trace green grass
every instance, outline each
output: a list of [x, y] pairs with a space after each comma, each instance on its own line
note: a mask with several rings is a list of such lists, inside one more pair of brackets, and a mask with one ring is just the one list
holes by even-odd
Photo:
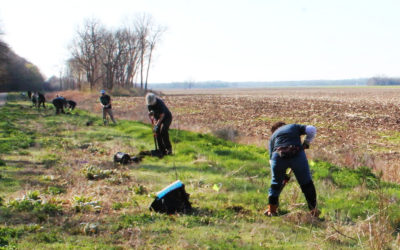
[[[242, 145], [220, 139], [208, 134], [201, 134], [184, 131], [171, 130], [170, 134], [175, 156], [167, 156], [162, 159], [146, 157], [141, 163], [126, 166], [116, 165], [112, 162], [114, 153], [121, 151], [134, 155], [140, 151], [154, 149], [154, 144], [150, 125], [132, 121], [119, 121], [117, 126], [103, 126], [101, 117], [78, 109], [71, 114], [56, 116], [53, 108], [38, 110], [30, 107], [30, 103], [15, 98], [5, 106], [0, 108], [0, 147], [1, 151], [0, 158], [0, 245], [4, 247], [52, 249], [67, 249], [202, 248], [222, 249], [239, 248], [263, 249], [267, 248], [292, 249], [315, 248], [333, 249], [360, 248], [373, 248], [373, 243], [378, 242], [383, 249], [395, 246], [397, 236], [400, 232], [400, 185], [383, 182], [366, 167], [356, 169], [340, 168], [329, 163], [317, 160], [310, 162], [322, 214], [319, 220], [312, 220], [308, 215], [305, 200], [297, 183], [293, 177], [282, 193], [280, 200], [280, 217], [266, 218], [262, 212], [266, 207], [270, 176], [268, 153], [265, 149], [249, 145]], [[194, 209], [193, 213], [186, 215], [162, 215], [147, 210], [155, 193], [175, 180], [180, 179], [185, 185]], [[383, 224], [389, 231], [383, 235], [382, 230], [370, 231], [367, 223], [373, 230]], [[93, 125], [86, 126], [87, 121], [93, 121]]]

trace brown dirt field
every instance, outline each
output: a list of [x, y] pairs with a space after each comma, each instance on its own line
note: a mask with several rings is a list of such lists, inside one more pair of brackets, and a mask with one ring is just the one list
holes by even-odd
[[[310, 158], [327, 160], [336, 164], [353, 168], [364, 165], [373, 168], [377, 173], [381, 172], [385, 180], [400, 183], [400, 88], [394, 87], [345, 87], [341, 88], [290, 88], [244, 89], [195, 90], [164, 91], [163, 98], [175, 117], [171, 127], [202, 132], [211, 132], [218, 129], [228, 128], [237, 130], [239, 134], [238, 142], [267, 146], [270, 134], [269, 129], [273, 123], [281, 120], [290, 123], [310, 124], [316, 126], [318, 130], [318, 134], [308, 154]], [[130, 119], [148, 122], [146, 108], [143, 97], [113, 97], [113, 110], [117, 119]], [[65, 97], [70, 98], [78, 102], [78, 108], [86, 109], [101, 115], [101, 107], [98, 100], [99, 95], [70, 91], [62, 93]]]

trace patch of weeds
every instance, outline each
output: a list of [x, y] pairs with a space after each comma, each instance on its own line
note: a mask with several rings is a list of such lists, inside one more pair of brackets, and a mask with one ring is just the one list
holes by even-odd
[[18, 153], [19, 155], [26, 156], [30, 155], [32, 154], [28, 151], [24, 150], [20, 150]]
[[65, 193], [66, 189], [65, 191], [65, 188], [58, 186], [50, 186], [47, 188], [47, 192], [48, 194], [57, 195], [64, 193]]
[[330, 179], [336, 186], [344, 188], [353, 188], [357, 186], [365, 184], [368, 188], [372, 189], [376, 188], [379, 181], [377, 176], [373, 174], [371, 169], [367, 167], [360, 167], [356, 169], [340, 168], [334, 165], [327, 162], [319, 161], [310, 161], [310, 165], [313, 175], [317, 179]]
[[205, 215], [201, 216], [197, 216], [193, 215], [194, 216], [185, 216], [183, 222], [182, 222], [185, 227], [190, 228], [196, 227], [199, 226], [208, 226], [215, 225], [218, 221], [218, 219], [217, 218]]
[[6, 162], [4, 160], [0, 159], [0, 166], [5, 166], [6, 164]]
[[79, 196], [74, 196], [73, 199], [74, 205], [73, 205], [75, 212], [87, 212], [94, 211], [99, 212], [101, 209], [100, 203], [96, 201], [92, 201], [92, 199], [91, 197]]
[[129, 207], [130, 203], [128, 202], [123, 202], [125, 203], [120, 202], [116, 202], [112, 204], [112, 209], [117, 210], [122, 210], [120, 209], [125, 208]]
[[55, 165], [60, 161], [60, 157], [58, 155], [54, 154], [47, 154], [42, 157], [42, 162], [46, 168], [49, 168]]
[[0, 227], [0, 247], [6, 247], [10, 245], [10, 242], [21, 237], [23, 235], [24, 231], [23, 229], [19, 229], [7, 227]]
[[129, 190], [132, 190], [135, 194], [140, 195], [144, 195], [148, 193], [148, 192], [145, 186], [141, 185], [139, 185], [129, 188]]
[[29, 212], [42, 222], [48, 216], [54, 216], [62, 213], [62, 208], [56, 203], [52, 202], [52, 200], [46, 201], [42, 201], [40, 197], [40, 193], [37, 191], [33, 191], [22, 197], [8, 202], [7, 207], [16, 212]]
[[356, 169], [355, 172], [361, 180], [362, 184], [367, 184], [365, 185], [369, 188], [376, 188], [379, 182], [379, 181], [378, 177], [374, 174], [372, 172], [371, 168], [364, 166], [363, 166]]
[[239, 134], [238, 130], [236, 130], [230, 127], [225, 127], [227, 128], [223, 128], [217, 129], [212, 131], [212, 134], [219, 138], [226, 140], [233, 141], [235, 141], [239, 135]]
[[45, 176], [41, 176], [40, 180], [41, 178], [42, 181], [49, 182], [56, 180], [55, 179], [54, 175], [44, 175]]
[[123, 215], [122, 216], [121, 215], [119, 224], [121, 228], [128, 228], [136, 226], [141, 226], [155, 222], [158, 219], [162, 219], [160, 218], [164, 215], [157, 214], [153, 214], [141, 213], [143, 214]]
[[82, 167], [82, 172], [88, 180], [96, 180], [109, 178], [110, 176], [114, 174], [114, 171], [112, 170], [103, 170], [95, 166], [89, 165], [83, 168]]
[[99, 231], [99, 224], [97, 223], [82, 223], [80, 224], [84, 226], [83, 227], [82, 232], [86, 235], [90, 235], [97, 234]]
[[32, 238], [33, 241], [37, 242], [46, 243], [50, 243], [63, 242], [62, 239], [61, 240], [56, 232], [39, 232], [35, 234], [34, 234]]
[[121, 184], [126, 180], [130, 179], [130, 177], [129, 173], [124, 172], [114, 171], [114, 173], [111, 177], [107, 178], [107, 181], [108, 183], [116, 185]]
[[117, 210], [121, 210], [123, 208], [123, 204], [120, 202], [116, 202], [112, 204], [112, 209]]

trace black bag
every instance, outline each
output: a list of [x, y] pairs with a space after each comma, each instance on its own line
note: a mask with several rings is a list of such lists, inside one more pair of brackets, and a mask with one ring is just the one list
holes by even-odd
[[289, 145], [291, 146], [279, 147], [276, 150], [276, 151], [282, 159], [283, 158], [292, 158], [297, 155], [301, 148], [299, 146]]
[[157, 196], [150, 206], [150, 210], [157, 212], [170, 214], [179, 213], [189, 213], [192, 209], [191, 205], [189, 201], [190, 194], [186, 193], [184, 184], [178, 180], [166, 187], [164, 189], [157, 193]]
[[128, 164], [131, 160], [131, 159], [130, 155], [126, 154], [127, 153], [117, 152], [114, 156], [114, 161], [115, 163]]

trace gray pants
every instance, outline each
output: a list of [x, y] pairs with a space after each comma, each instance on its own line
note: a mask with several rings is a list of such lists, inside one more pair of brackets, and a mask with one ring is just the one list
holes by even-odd
[[114, 124], [116, 123], [113, 116], [112, 109], [110, 108], [103, 108], [103, 121], [106, 122], [106, 118], [107, 112]]

